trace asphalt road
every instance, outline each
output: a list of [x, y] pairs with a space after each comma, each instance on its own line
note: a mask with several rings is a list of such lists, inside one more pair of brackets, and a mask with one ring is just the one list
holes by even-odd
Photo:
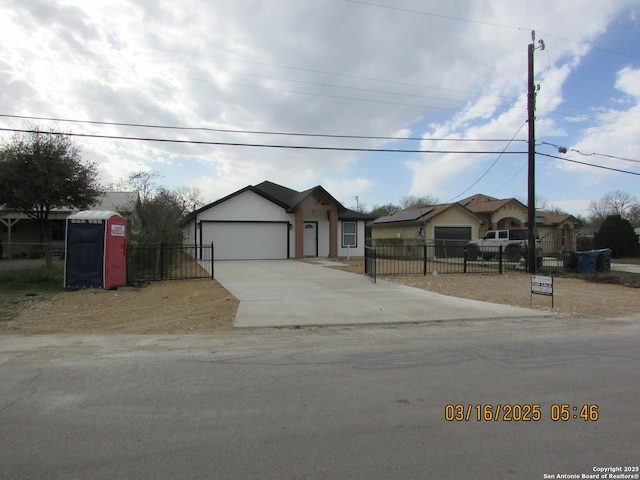
[[[369, 327], [242, 331], [218, 337], [192, 336], [112, 336], [0, 337], [0, 478], [7, 479], [417, 479], [541, 479], [564, 474], [593, 475], [599, 468], [640, 466], [640, 349], [640, 324], [636, 321], [599, 321], [567, 319], [522, 319], [515, 321], [481, 321]], [[492, 419], [477, 421], [478, 405]], [[583, 404], [586, 408], [587, 421], [579, 417]], [[499, 403], [502, 412], [493, 417]], [[566, 421], [551, 418], [569, 416]]]

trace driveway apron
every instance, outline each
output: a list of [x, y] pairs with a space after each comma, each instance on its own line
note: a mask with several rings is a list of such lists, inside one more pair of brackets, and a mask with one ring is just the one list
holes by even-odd
[[550, 314], [528, 309], [445, 296], [415, 288], [379, 280], [375, 283], [365, 275], [346, 272], [316, 264], [292, 260], [256, 260], [252, 261], [220, 261], [215, 263], [215, 278], [241, 302], [235, 320], [235, 327], [281, 327], [425, 322], [426, 321], [542, 317]]

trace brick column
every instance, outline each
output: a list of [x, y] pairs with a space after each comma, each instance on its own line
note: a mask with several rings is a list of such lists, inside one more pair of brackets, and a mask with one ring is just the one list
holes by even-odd
[[337, 258], [338, 254], [338, 216], [337, 207], [333, 204], [329, 212], [329, 243], [330, 241], [329, 256], [331, 258]]
[[295, 213], [295, 259], [304, 259], [304, 216], [302, 210], [297, 210]]

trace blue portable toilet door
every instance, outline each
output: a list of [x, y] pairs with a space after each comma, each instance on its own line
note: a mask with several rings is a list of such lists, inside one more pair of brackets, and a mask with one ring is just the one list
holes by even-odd
[[68, 223], [65, 274], [65, 289], [103, 288], [104, 254], [104, 221], [99, 223]]

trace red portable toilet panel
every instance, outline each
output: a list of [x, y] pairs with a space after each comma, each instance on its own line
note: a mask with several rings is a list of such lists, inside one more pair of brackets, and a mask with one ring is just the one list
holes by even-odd
[[107, 289], [126, 285], [126, 220], [120, 216], [112, 216], [106, 221], [105, 236], [104, 267], [104, 288]]

